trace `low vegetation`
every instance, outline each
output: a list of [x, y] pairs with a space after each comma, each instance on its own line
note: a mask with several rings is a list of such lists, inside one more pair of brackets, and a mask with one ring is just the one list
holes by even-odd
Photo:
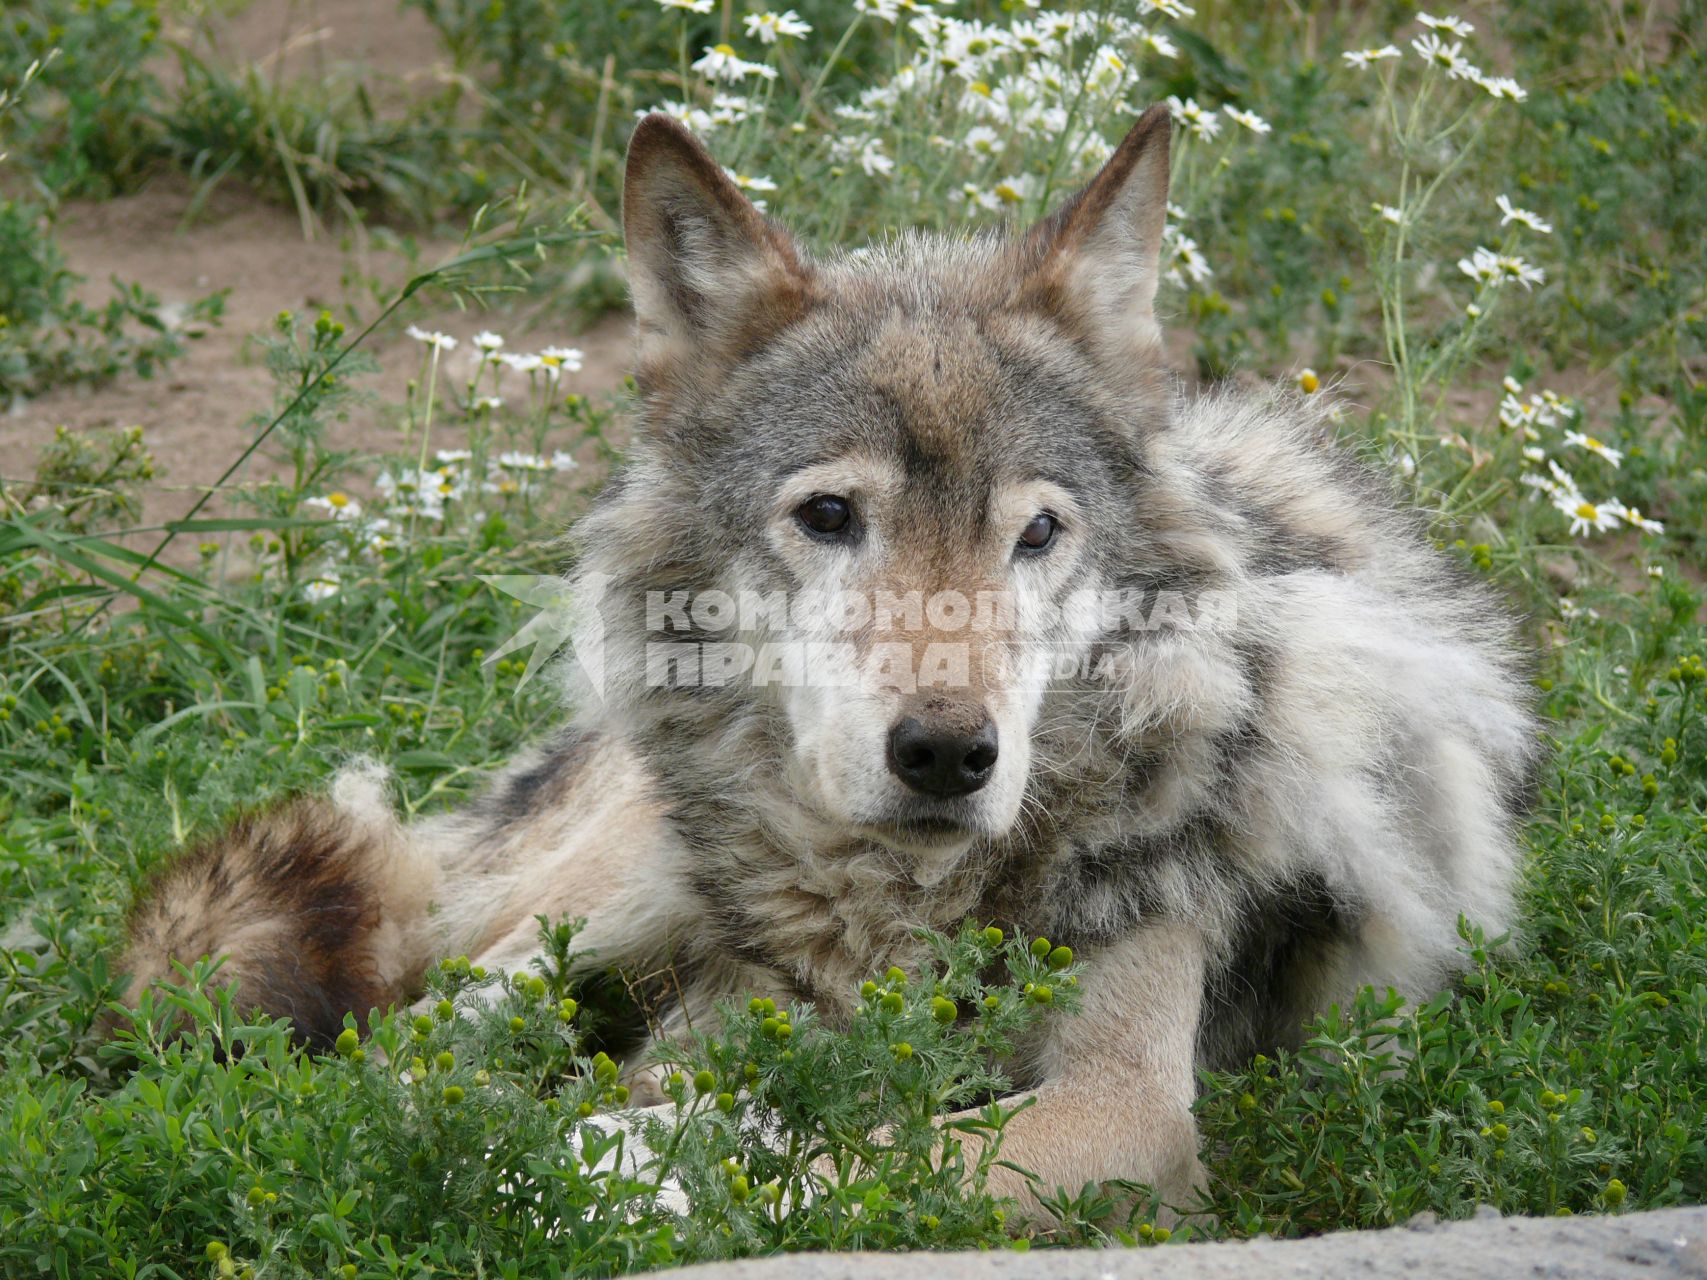
[[[0, 28], [0, 397], [21, 398], [76, 380], [147, 376], [196, 327], [128, 289], [107, 313], [85, 308], [51, 235], [62, 200], [106, 198], [165, 168], [254, 185], [296, 211], [307, 232], [357, 218], [404, 227], [476, 224], [463, 253], [380, 315], [281, 315], [261, 339], [277, 402], [233, 407], [231, 460], [253, 450], [268, 478], [166, 527], [142, 527], [134, 497], [155, 471], [150, 431], [63, 436], [33, 465], [0, 459], [0, 1269], [13, 1275], [575, 1275], [798, 1248], [1026, 1247], [1171, 1239], [1142, 1188], [1071, 1188], [1050, 1230], [1027, 1224], [962, 1171], [1000, 1152], [926, 1142], [931, 1114], [1000, 1095], [1001, 1048], [1031, 1018], [1072, 1016], [1073, 958], [967, 926], [928, 973], [875, 975], [853, 1029], [837, 1033], [757, 992], [663, 1067], [676, 1118], [628, 1134], [608, 1059], [625, 1025], [620, 976], [574, 991], [560, 977], [573, 929], [548, 921], [542, 972], [481, 975], [451, 960], [433, 990], [484, 995], [483, 1013], [355, 1018], [335, 1052], [314, 1057], [208, 988], [205, 966], [113, 1027], [111, 956], [133, 888], [181, 839], [239, 807], [314, 785], [353, 753], [389, 761], [408, 813], [447, 808], [559, 715], [534, 651], [503, 648], [533, 614], [482, 577], [553, 570], [555, 534], [580, 511], [626, 438], [626, 395], [566, 396], [572, 345], [522, 352], [502, 337], [511, 307], [563, 296], [606, 299], [622, 145], [634, 113], [656, 105], [690, 121], [748, 189], [822, 245], [911, 225], [956, 226], [1034, 217], [1092, 170], [1142, 103], [1171, 99], [1179, 136], [1165, 311], [1190, 374], [1281, 377], [1340, 402], [1340, 423], [1432, 517], [1439, 543], [1529, 611], [1553, 756], [1530, 831], [1522, 932], [1497, 941], [1464, 924], [1467, 977], [1420, 1008], [1372, 991], [1310, 1028], [1308, 1047], [1202, 1081], [1210, 1212], [1170, 1236], [1290, 1235], [1399, 1222], [1414, 1214], [1614, 1212], [1707, 1200], [1707, 396], [1706, 105], [1698, 7], [1525, 0], [1444, 19], [1389, 2], [1307, 18], [1267, 5], [1118, 4], [1095, 9], [895, 0], [803, 0], [786, 14], [702, 0], [563, 7], [544, 0], [417, 0], [455, 74], [421, 97], [380, 100], [354, 80], [317, 92], [221, 60], [208, 14], [139, 0], [23, 0]], [[364, 392], [370, 322], [407, 326], [432, 297], [470, 306], [454, 333], [417, 328], [419, 366], [403, 403]], [[348, 412], [395, 421], [397, 450], [376, 461], [331, 450], [326, 428]]]

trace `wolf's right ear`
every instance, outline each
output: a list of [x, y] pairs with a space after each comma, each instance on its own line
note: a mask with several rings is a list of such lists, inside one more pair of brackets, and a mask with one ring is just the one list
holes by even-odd
[[1156, 105], [1145, 111], [1091, 182], [1029, 231], [1023, 244], [1032, 258], [1020, 295], [1025, 302], [1055, 316], [1103, 352], [1114, 367], [1127, 368], [1160, 345], [1160, 332], [1152, 310], [1158, 283], [1168, 195], [1171, 117], [1166, 106]]
[[804, 313], [811, 293], [811, 270], [787, 233], [766, 219], [687, 129], [666, 115], [652, 114], [641, 120], [630, 139], [624, 183], [623, 219], [638, 337], [637, 377], [644, 392], [718, 373]]

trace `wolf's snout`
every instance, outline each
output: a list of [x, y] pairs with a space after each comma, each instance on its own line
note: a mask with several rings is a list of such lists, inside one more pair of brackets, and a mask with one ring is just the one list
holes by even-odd
[[915, 792], [938, 798], [950, 798], [975, 792], [984, 786], [991, 776], [998, 756], [998, 730], [986, 712], [979, 711], [977, 720], [969, 724], [966, 716], [931, 714], [905, 716], [892, 727], [889, 736], [888, 764], [891, 771]]

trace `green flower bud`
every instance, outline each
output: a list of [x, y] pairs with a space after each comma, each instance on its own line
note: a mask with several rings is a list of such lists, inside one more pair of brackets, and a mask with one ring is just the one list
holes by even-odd
[[999, 927], [992, 925], [985, 928], [982, 933], [984, 941], [992, 947], [1001, 945], [1004, 940], [1005, 935]]
[[420, 1036], [427, 1036], [432, 1031], [433, 1023], [431, 1019], [425, 1015], [419, 1015], [414, 1019], [412, 1024], [414, 1032]]
[[1608, 1207], [1617, 1208], [1627, 1199], [1627, 1188], [1621, 1180], [1613, 1178], [1606, 1185], [1602, 1193], [1602, 1199]]
[[1030, 999], [1036, 1004], [1047, 1005], [1053, 1002], [1053, 992], [1051, 986], [1039, 984], [1030, 992]]
[[1030, 953], [1034, 958], [1043, 959], [1050, 954], [1052, 947], [1047, 938], [1039, 936], [1033, 940], [1029, 947]]
[[454, 1004], [448, 999], [441, 999], [437, 1004], [435, 1010], [437, 1016], [440, 1021], [449, 1022], [454, 1016]]
[[335, 1043], [335, 1049], [341, 1055], [346, 1057], [352, 1054], [359, 1045], [359, 1035], [353, 1028], [345, 1028], [337, 1037]]
[[711, 1071], [702, 1069], [695, 1074], [693, 1078], [694, 1087], [697, 1093], [704, 1094], [711, 1092], [714, 1088], [716, 1083], [716, 1077]]
[[933, 998], [931, 1006], [933, 1018], [939, 1023], [945, 1025], [953, 1023], [958, 1017], [958, 1008], [954, 1001], [939, 996]]
[[1050, 968], [1057, 971], [1065, 969], [1072, 964], [1074, 956], [1070, 947], [1063, 945], [1056, 947], [1048, 953], [1047, 962]]
[[735, 1104], [735, 1099], [732, 1093], [726, 1091], [718, 1094], [715, 1100], [715, 1105], [717, 1109], [725, 1113], [731, 1112]]
[[904, 1007], [904, 998], [898, 993], [892, 992], [883, 996], [880, 1002], [880, 1007], [885, 1013], [894, 1014], [899, 1014]]
[[737, 1175], [730, 1179], [730, 1197], [738, 1203], [744, 1203], [750, 1196], [750, 1181], [745, 1175]]
[[448, 1105], [457, 1105], [464, 1099], [464, 1091], [460, 1086], [452, 1085], [444, 1088], [442, 1094], [443, 1101]]
[[509, 1021], [509, 1028], [512, 1033], [517, 1034], [521, 1033], [525, 1027], [525, 1020], [519, 1016], [512, 1016]]
[[906, 1042], [899, 1042], [891, 1046], [891, 1052], [898, 1061], [907, 1061], [913, 1057], [914, 1051], [910, 1043]]
[[905, 971], [897, 966], [891, 966], [884, 975], [886, 983], [896, 986], [904, 986], [908, 980]]

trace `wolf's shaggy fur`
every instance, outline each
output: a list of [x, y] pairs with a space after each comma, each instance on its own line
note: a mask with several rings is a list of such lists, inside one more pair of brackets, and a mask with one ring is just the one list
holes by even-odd
[[[1152, 308], [1166, 187], [1166, 114], [1152, 111], [1088, 188], [1025, 236], [951, 240], [919, 235], [817, 261], [759, 215], [688, 134], [656, 117], [636, 129], [625, 193], [645, 423], [635, 457], [576, 531], [582, 582], [602, 585], [608, 680], [601, 699], [584, 695], [576, 729], [509, 769], [471, 810], [399, 831], [363, 786], [351, 812], [306, 803], [242, 822], [168, 869], [135, 914], [132, 972], [157, 975], [168, 957], [230, 950], [247, 995], [325, 1038], [343, 1009], [405, 998], [433, 956], [457, 948], [497, 966], [527, 961], [536, 911], [587, 915], [586, 943], [603, 963], [673, 968], [687, 1016], [744, 986], [786, 987], [837, 1019], [871, 971], [920, 959], [915, 931], [977, 915], [1074, 945], [1089, 961], [1086, 1015], [1056, 1022], [1021, 1069], [1038, 1100], [1010, 1129], [1008, 1155], [1052, 1184], [1131, 1176], [1180, 1190], [1193, 1178], [1192, 1070], [1291, 1040], [1302, 1018], [1369, 981], [1425, 995], [1452, 973], [1461, 912], [1497, 933], [1509, 924], [1516, 841], [1539, 753], [1512, 623], [1496, 599], [1439, 555], [1381, 477], [1336, 445], [1315, 401], [1283, 393], [1182, 395], [1162, 373]], [[881, 748], [902, 693], [794, 693], [744, 682], [695, 688], [647, 679], [646, 645], [705, 638], [647, 631], [647, 592], [816, 588], [1008, 590], [1020, 601], [1016, 635], [998, 635], [958, 705], [987, 707], [1002, 744], [990, 785], [955, 807], [952, 839], [909, 836]], [[1159, 625], [1087, 635], [1063, 622], [1070, 593], [1085, 587], [1222, 599], [1230, 626]], [[794, 507], [818, 492], [854, 495], [861, 535], [832, 549], [799, 535]], [[1036, 681], [1023, 641], [1114, 660], [1101, 677]], [[1047, 559], [1012, 556], [1014, 532], [1043, 508], [1062, 518]]]

